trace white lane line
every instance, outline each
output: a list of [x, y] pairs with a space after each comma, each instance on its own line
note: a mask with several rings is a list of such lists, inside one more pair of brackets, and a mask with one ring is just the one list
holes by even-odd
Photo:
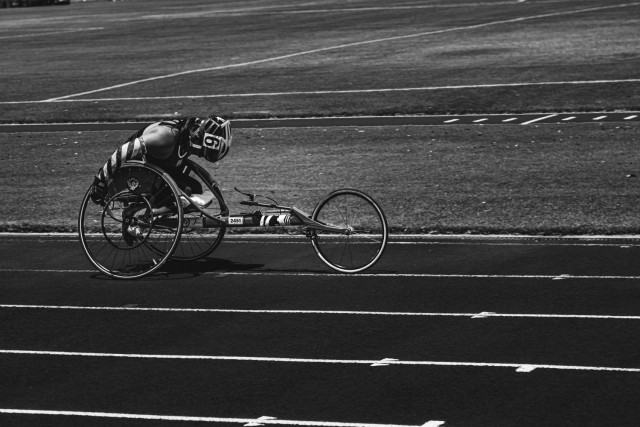
[[[285, 271], [281, 272], [267, 271], [208, 271], [197, 274], [202, 275], [233, 276], [260, 276], [265, 277], [269, 276], [286, 277], [348, 277], [352, 279], [363, 278], [392, 278], [396, 277], [411, 278], [450, 278], [473, 279], [550, 279], [555, 280], [559, 279], [590, 280], [640, 280], [640, 276], [594, 275], [573, 275], [565, 274], [547, 275], [471, 274], [444, 274], [422, 273], [363, 273], [351, 274], [335, 273], [328, 270], [325, 272], [293, 272]], [[85, 270], [80, 269], [76, 270], [70, 269], [22, 269], [0, 268], [0, 273], [100, 273], [96, 270], [87, 269]], [[151, 278], [168, 274], [168, 273], [160, 271], [150, 276]]]
[[572, 116], [564, 118], [563, 117], [562, 121], [570, 121], [576, 119], [576, 116]]
[[[548, 236], [505, 234], [477, 234], [390, 234], [388, 244], [395, 245], [415, 244], [436, 245], [519, 245], [523, 246], [534, 245], [563, 246], [640, 246], [640, 243], [629, 243], [633, 242], [640, 242], [640, 235], [570, 235]], [[77, 233], [48, 233], [0, 232], [0, 243], [7, 242], [63, 242], [76, 244], [79, 242]], [[236, 244], [255, 243], [297, 243], [308, 244], [308, 239], [302, 235], [266, 234], [242, 234], [232, 235], [225, 235], [225, 244], [232, 243]], [[91, 238], [101, 239], [103, 235], [94, 233], [86, 235]]]
[[[639, 280], [640, 276], [624, 276], [606, 275], [598, 276], [576, 275], [563, 274], [561, 275], [540, 275], [478, 274], [445, 274], [423, 273], [359, 273], [355, 275], [349, 274], [334, 273], [330, 272], [324, 273], [292, 272], [277, 272], [273, 275], [282, 276], [321, 276], [330, 277], [334, 276], [355, 278], [360, 277], [389, 277], [442, 278], [461, 278], [484, 279], [555, 279], [559, 278], [568, 279], [594, 279], [601, 280], [606, 279]], [[256, 275], [265, 275], [271, 273], [263, 272], [224, 272], [223, 275], [239, 275], [243, 276]], [[215, 271], [211, 273], [217, 274]]]
[[294, 58], [302, 56], [360, 46], [422, 37], [459, 31], [465, 31], [499, 25], [508, 24], [553, 17], [583, 13], [618, 8], [622, 8], [640, 5], [640, 1], [626, 4], [602, 6], [541, 14], [464, 26], [404, 35], [354, 42], [297, 52], [285, 55], [232, 64], [189, 70], [132, 81], [88, 91], [48, 99], [43, 102], [57, 101], [125, 87], [141, 83], [198, 73], [250, 66]]
[[638, 117], [638, 115], [632, 115], [625, 117], [624, 120], [631, 120]]
[[600, 116], [593, 118], [593, 121], [597, 121], [605, 119], [608, 116], [604, 115], [602, 116]]
[[[180, 360], [234, 361], [245, 362], [297, 363], [328, 364], [366, 365], [370, 366], [381, 363], [381, 360], [351, 359], [288, 358], [280, 357], [225, 356], [203, 355], [150, 354], [122, 353], [82, 352], [49, 351], [0, 349], [0, 354], [16, 355], [78, 357], [145, 359]], [[630, 372], [636, 373], [640, 372], [640, 368], [608, 367], [573, 365], [563, 365], [516, 363], [465, 362], [433, 361], [411, 361], [386, 358], [384, 363], [389, 365], [410, 366], [442, 366], [492, 368], [506, 368], [519, 369], [526, 365], [530, 370], [539, 369], [594, 371]]]
[[140, 307], [122, 306], [118, 307], [100, 306], [72, 306], [38, 305], [0, 304], [0, 309], [35, 309], [105, 311], [159, 312], [198, 313], [272, 314], [319, 315], [342, 315], [365, 316], [397, 316], [420, 317], [465, 317], [477, 319], [493, 317], [500, 318], [533, 318], [556, 319], [601, 320], [640, 320], [640, 316], [559, 314], [543, 314], [500, 313], [484, 311], [477, 313], [452, 313], [406, 312], [372, 311], [326, 310], [279, 310], [257, 309], [223, 309], [201, 308], [178, 308], [156, 307]]
[[169, 421], [196, 422], [221, 423], [229, 423], [242, 424], [248, 426], [275, 425], [293, 425], [315, 427], [426, 427], [435, 427], [444, 424], [444, 422], [432, 420], [421, 426], [417, 425], [413, 426], [409, 425], [361, 423], [345, 422], [321, 421], [289, 420], [281, 420], [274, 417], [266, 416], [262, 416], [258, 418], [239, 418], [217, 417], [185, 416], [121, 413], [75, 411], [49, 410], [23, 409], [0, 408], [0, 413], [8, 414], [31, 415], [70, 416], [101, 418], [133, 419], [146, 420]]
[[39, 36], [45, 36], [62, 34], [89, 31], [93, 31], [104, 30], [104, 27], [95, 27], [93, 28], [87, 28], [71, 29], [54, 31], [46, 32], [33, 33], [17, 35], [7, 36], [1, 36], [0, 40], [12, 39], [32, 37]]
[[517, 120], [519, 118], [515, 117], [511, 117], [513, 118], [509, 118], [501, 121], [505, 123]]
[[558, 116], [558, 115], [556, 112], [555, 114], [551, 114], [544, 116], [538, 117], [534, 119], [521, 123], [521, 125], [526, 125], [541, 121]]
[[124, 97], [85, 98], [79, 99], [57, 98], [46, 100], [14, 101], [1, 101], [0, 105], [52, 103], [72, 103], [103, 102], [167, 100], [194, 99], [264, 97], [289, 96], [301, 96], [336, 94], [380, 93], [397, 92], [430, 91], [472, 89], [485, 89], [510, 87], [566, 85], [579, 85], [625, 83], [639, 83], [640, 79], [625, 79], [621, 80], [568, 81], [542, 82], [531, 82], [496, 84], [479, 84], [444, 86], [393, 88], [358, 89], [338, 90], [271, 92], [244, 93], [222, 94], [180, 95], [156, 96]]
[[[640, 247], [639, 243], [626, 243], [622, 241], [616, 241], [600, 243], [590, 243], [559, 241], [560, 242], [546, 241], [534, 241], [512, 242], [506, 241], [498, 242], [492, 241], [472, 240], [467, 242], [463, 241], [389, 241], [388, 245], [396, 246], [405, 245], [456, 246], [556, 246], [579, 247], [612, 247], [623, 248]], [[248, 238], [241, 240], [225, 240], [225, 245], [232, 244], [254, 244], [263, 243], [297, 245], [308, 245], [308, 241], [303, 241], [289, 240], [286, 238], [270, 240], [257, 238], [255, 239]], [[77, 240], [49, 238], [44, 239], [32, 238], [34, 239], [25, 238], [23, 239], [0, 239], [0, 244], [7, 242], [37, 242], [46, 243], [53, 242], [77, 244]], [[66, 270], [50, 270], [62, 272]], [[635, 242], [638, 237], [633, 237]], [[3, 271], [0, 267], [0, 272]]]
[[488, 120], [488, 118], [479, 118], [481, 119], [474, 120], [473, 123], [480, 123]]
[[454, 119], [450, 119], [443, 122], [445, 123], [453, 123], [458, 121], [461, 119], [455, 118]]

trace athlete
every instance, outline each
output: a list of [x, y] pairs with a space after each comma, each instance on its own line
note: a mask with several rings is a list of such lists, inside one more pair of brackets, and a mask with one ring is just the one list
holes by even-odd
[[[207, 191], [203, 191], [202, 185], [194, 178], [182, 173], [181, 168], [185, 159], [192, 154], [203, 158], [212, 163], [220, 160], [226, 156], [229, 151], [232, 139], [229, 121], [216, 116], [210, 116], [204, 119], [192, 117], [188, 117], [176, 120], [156, 122], [144, 127], [132, 135], [122, 146], [117, 149], [98, 172], [95, 177], [90, 196], [94, 203], [104, 205], [107, 194], [107, 184], [109, 180], [123, 163], [129, 160], [144, 160], [159, 167], [171, 175], [179, 187], [195, 202], [203, 207], [212, 201], [214, 195]], [[223, 213], [229, 210], [224, 206]]]

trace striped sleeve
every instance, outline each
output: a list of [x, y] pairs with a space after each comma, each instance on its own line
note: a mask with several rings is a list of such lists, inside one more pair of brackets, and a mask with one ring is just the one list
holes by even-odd
[[130, 141], [124, 144], [115, 151], [109, 159], [99, 171], [97, 175], [98, 179], [103, 182], [107, 182], [121, 165], [128, 160], [138, 160], [143, 159], [146, 152], [146, 147], [141, 137], [134, 140], [135, 141]]

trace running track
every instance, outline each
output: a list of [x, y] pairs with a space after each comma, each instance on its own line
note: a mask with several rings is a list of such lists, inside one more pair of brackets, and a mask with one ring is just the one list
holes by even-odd
[[[268, 128], [291, 127], [354, 126], [448, 125], [499, 124], [524, 125], [536, 124], [565, 123], [625, 123], [640, 122], [640, 112], [594, 112], [590, 113], [547, 113], [472, 115], [441, 115], [419, 116], [377, 116], [298, 118], [260, 119], [232, 119], [234, 128]], [[137, 130], [148, 122], [114, 122], [112, 123], [50, 123], [28, 124], [0, 124], [0, 133], [21, 132], [85, 131], [116, 130]]]
[[[162, 273], [138, 282], [115, 282], [95, 272], [84, 258], [75, 235], [0, 235], [3, 257], [0, 263], [0, 317], [3, 327], [0, 344], [3, 380], [0, 384], [0, 426], [124, 426], [213, 424], [249, 426], [284, 425], [340, 427], [535, 426], [637, 425], [636, 397], [640, 394], [640, 354], [638, 350], [640, 286], [639, 243], [635, 238], [546, 238], [394, 237], [383, 260], [369, 273], [350, 277], [331, 273], [316, 259], [307, 241], [294, 238], [239, 237], [228, 239], [212, 258], [198, 263], [168, 265]], [[635, 113], [382, 117], [233, 120], [236, 128], [335, 126], [575, 123], [639, 121]], [[0, 125], [0, 132], [135, 129], [142, 123]]]
[[640, 385], [640, 243], [634, 238], [542, 238], [438, 236], [394, 236], [383, 259], [367, 274], [347, 276], [332, 273], [318, 260], [306, 238], [249, 236], [229, 238], [210, 258], [202, 262], [168, 265], [164, 272], [136, 282], [112, 281], [90, 268], [74, 235], [0, 235], [0, 317], [2, 324], [0, 339], [0, 426], [73, 426], [291, 425], [336, 427], [537, 426], [637, 426]]

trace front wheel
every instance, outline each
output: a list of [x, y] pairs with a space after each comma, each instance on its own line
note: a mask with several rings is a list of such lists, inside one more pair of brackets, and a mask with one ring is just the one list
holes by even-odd
[[375, 200], [363, 192], [353, 189], [343, 189], [332, 192], [319, 202], [312, 214], [311, 218], [315, 221], [344, 229], [343, 233], [334, 233], [318, 230], [310, 230], [312, 244], [317, 254], [324, 263], [335, 270], [344, 273], [355, 273], [364, 271], [374, 265], [382, 256], [388, 240], [388, 228], [385, 215]]

